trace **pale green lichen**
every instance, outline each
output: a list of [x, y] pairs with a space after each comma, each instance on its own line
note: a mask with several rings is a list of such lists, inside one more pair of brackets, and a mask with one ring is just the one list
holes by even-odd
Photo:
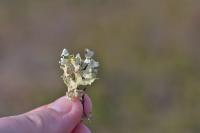
[[94, 54], [94, 52], [88, 49], [85, 49], [85, 59], [82, 59], [79, 53], [75, 55], [69, 53], [67, 49], [63, 49], [59, 63], [60, 63], [60, 68], [63, 69], [64, 72], [62, 76], [64, 82], [68, 88], [67, 92], [66, 94], [68, 98], [73, 99], [77, 98], [81, 99], [85, 92], [86, 87], [87, 85], [91, 85], [97, 78], [96, 77], [98, 71], [97, 70], [98, 66], [99, 68], [99, 62], [97, 62], [92, 58]]

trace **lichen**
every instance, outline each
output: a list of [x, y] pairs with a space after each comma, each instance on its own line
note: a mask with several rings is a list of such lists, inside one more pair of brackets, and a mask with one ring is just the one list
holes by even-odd
[[85, 93], [85, 90], [87, 86], [92, 84], [97, 78], [97, 74], [99, 65], [99, 62], [98, 62], [93, 59], [94, 53], [94, 52], [88, 49], [85, 49], [85, 59], [82, 59], [79, 53], [75, 55], [69, 53], [67, 49], [63, 49], [59, 63], [60, 63], [60, 67], [63, 71], [63, 75], [61, 76], [68, 89], [66, 94], [68, 98], [72, 99], [76, 99], [79, 98], [80, 100]]

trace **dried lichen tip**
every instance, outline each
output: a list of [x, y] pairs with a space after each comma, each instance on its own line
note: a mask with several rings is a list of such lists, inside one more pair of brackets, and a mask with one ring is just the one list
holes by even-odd
[[62, 52], [61, 56], [68, 56], [69, 54], [68, 50], [65, 48], [64, 48]]

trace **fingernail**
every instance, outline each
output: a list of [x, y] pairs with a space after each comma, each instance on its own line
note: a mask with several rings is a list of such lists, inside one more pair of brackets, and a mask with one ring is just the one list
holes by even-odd
[[86, 95], [85, 94], [83, 105], [84, 103], [84, 113], [85, 113], [88, 118], [92, 112], [92, 103], [90, 98]]
[[66, 96], [62, 97], [50, 104], [49, 105], [48, 107], [54, 110], [59, 113], [66, 113], [70, 112], [70, 111], [72, 108], [72, 102], [66, 98]]

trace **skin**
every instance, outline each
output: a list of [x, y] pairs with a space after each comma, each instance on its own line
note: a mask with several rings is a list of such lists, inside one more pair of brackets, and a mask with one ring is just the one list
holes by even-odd
[[0, 133], [91, 133], [91, 132], [88, 127], [81, 123], [81, 118], [83, 113], [89, 116], [89, 115], [92, 111], [92, 105], [91, 100], [88, 95], [85, 95], [84, 100], [84, 110], [82, 103], [78, 100], [74, 100], [72, 101], [68, 99], [64, 96], [58, 99], [52, 103], [43, 106], [26, 113], [19, 115], [0, 118]]

